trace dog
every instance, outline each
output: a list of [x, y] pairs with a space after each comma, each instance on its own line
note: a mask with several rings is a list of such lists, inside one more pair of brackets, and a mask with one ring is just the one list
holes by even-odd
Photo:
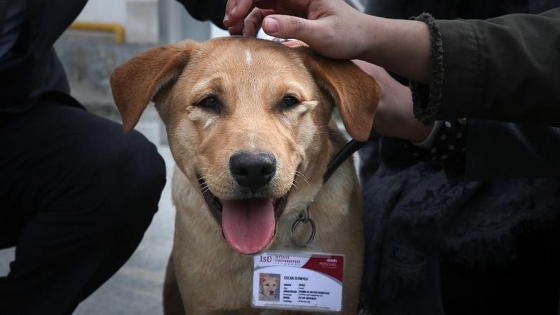
[[126, 131], [133, 129], [147, 105], [152, 100], [166, 128], [170, 149], [176, 164], [172, 180], [172, 197], [176, 212], [174, 240], [164, 282], [164, 313], [172, 314], [263, 314], [267, 311], [251, 308], [253, 255], [290, 245], [294, 241], [303, 244], [311, 232], [310, 224], [302, 224], [292, 234], [291, 227], [306, 208], [316, 227], [316, 235], [312, 245], [325, 252], [344, 254], [346, 263], [343, 278], [343, 314], [356, 314], [362, 268], [363, 247], [362, 210], [357, 176], [351, 159], [343, 163], [324, 185], [323, 176], [330, 160], [347, 142], [332, 117], [336, 106], [347, 132], [355, 140], [364, 141], [369, 137], [381, 91], [375, 80], [349, 61], [332, 60], [321, 56], [306, 48], [290, 48], [278, 43], [254, 38], [236, 37], [222, 37], [200, 43], [189, 40], [153, 48], [134, 57], [115, 69], [111, 76], [111, 88]]
[[279, 277], [272, 277], [266, 274], [261, 274], [259, 281], [259, 299], [266, 301], [272, 301], [277, 300], [276, 293], [279, 283]]

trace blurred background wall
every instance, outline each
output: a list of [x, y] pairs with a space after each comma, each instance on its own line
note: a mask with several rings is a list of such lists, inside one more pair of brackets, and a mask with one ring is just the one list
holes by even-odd
[[112, 117], [118, 118], [111, 96], [109, 84], [109, 77], [113, 69], [135, 55], [153, 46], [176, 42], [186, 38], [202, 41], [219, 36], [226, 36], [228, 33], [207, 22], [200, 22], [190, 17], [182, 5], [173, 0], [90, 0], [71, 28], [60, 38], [55, 47], [64, 65], [70, 80], [73, 95], [92, 111]]

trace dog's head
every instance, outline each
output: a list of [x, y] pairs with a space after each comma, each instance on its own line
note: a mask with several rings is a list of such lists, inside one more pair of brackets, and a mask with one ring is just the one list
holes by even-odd
[[167, 130], [170, 147], [177, 165], [192, 183], [198, 187], [229, 244], [240, 253], [251, 254], [261, 251], [269, 245], [274, 237], [276, 222], [285, 209], [292, 188], [301, 192], [307, 187], [319, 187], [332, 149], [328, 144], [328, 126], [334, 106], [338, 106], [341, 117], [347, 131], [355, 139], [365, 141], [369, 135], [380, 94], [379, 88], [374, 80], [349, 61], [335, 61], [318, 56], [308, 49], [292, 49], [277, 43], [252, 38], [224, 37], [201, 43], [186, 41], [149, 50], [135, 57], [116, 69], [110, 78], [114, 99], [122, 117], [125, 131], [134, 128], [147, 104], [153, 100]]
[[271, 277], [267, 275], [261, 275], [259, 280], [260, 286], [260, 293], [262, 293], [266, 298], [270, 298], [274, 297], [275, 294], [279, 283], [279, 279], [276, 277]]

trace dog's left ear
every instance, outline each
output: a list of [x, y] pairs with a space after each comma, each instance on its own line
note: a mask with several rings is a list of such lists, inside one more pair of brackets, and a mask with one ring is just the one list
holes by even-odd
[[175, 82], [187, 64], [190, 58], [190, 53], [197, 44], [193, 41], [184, 41], [174, 45], [169, 45], [153, 48], [142, 53], [134, 57], [114, 70], [111, 76], [110, 80], [113, 97], [121, 115], [123, 122], [124, 130], [128, 131], [132, 130], [139, 120], [142, 113], [150, 101], [165, 87]]
[[352, 62], [348, 60], [335, 60], [326, 58], [317, 54], [306, 48], [301, 48], [304, 62], [307, 67], [320, 87], [324, 89], [331, 95], [339, 109], [345, 128], [352, 138], [358, 141], [366, 141], [369, 137], [373, 124], [374, 115], [381, 96], [381, 89], [375, 80]]

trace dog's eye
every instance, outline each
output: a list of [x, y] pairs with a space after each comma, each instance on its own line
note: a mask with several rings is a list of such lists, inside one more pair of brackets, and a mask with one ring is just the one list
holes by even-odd
[[219, 99], [215, 97], [210, 96], [203, 99], [197, 103], [196, 102], [196, 106], [203, 108], [208, 110], [217, 111], [220, 109], [221, 105]]
[[296, 97], [288, 95], [283, 98], [280, 104], [281, 109], [289, 109], [300, 103], [300, 99], [299, 101]]

